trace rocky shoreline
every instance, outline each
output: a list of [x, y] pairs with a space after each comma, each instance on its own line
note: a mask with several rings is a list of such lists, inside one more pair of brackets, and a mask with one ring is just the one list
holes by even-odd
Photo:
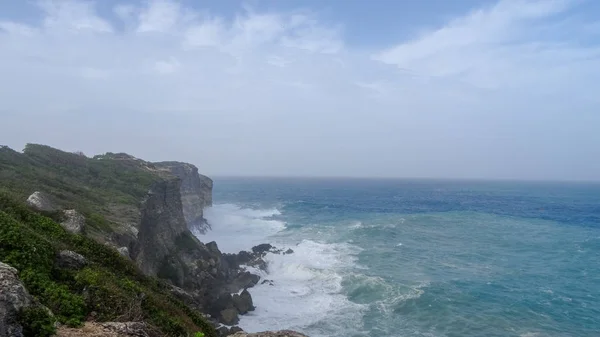
[[[211, 229], [203, 214], [204, 209], [212, 205], [212, 180], [198, 173], [198, 168], [192, 164], [177, 162], [150, 163], [123, 153], [109, 153], [91, 158], [54, 149], [45, 146], [28, 144], [23, 154], [4, 148], [0, 154], [9, 169], [14, 165], [13, 186], [20, 189], [22, 183], [35, 188], [24, 200], [30, 209], [52, 216], [63, 229], [75, 236], [84, 236], [113, 249], [147, 276], [161, 279], [168, 287], [168, 292], [187, 306], [203, 314], [220, 336], [230, 335], [245, 336], [237, 325], [239, 317], [255, 309], [249, 289], [260, 282], [273, 285], [273, 281], [265, 280], [247, 270], [251, 267], [267, 272], [266, 254], [292, 254], [292, 249], [278, 249], [267, 243], [253, 247], [251, 251], [242, 251], [236, 254], [225, 254], [220, 251], [216, 242], [203, 243], [195, 236]], [[16, 313], [33, 299], [11, 289], [26, 289], [18, 284], [17, 271], [8, 265], [3, 265], [0, 304], [0, 336], [22, 336], [18, 334], [6, 334], [19, 327], [6, 312]], [[71, 251], [59, 251], [54, 264], [57, 270], [82, 270], [90, 257]], [[113, 334], [133, 329], [144, 330], [143, 322], [122, 322], [113, 324], [94, 322], [94, 328]], [[36, 175], [19, 177], [22, 171], [18, 166], [28, 162], [41, 167]], [[45, 174], [60, 181], [64, 189], [56, 189]], [[65, 336], [77, 336], [76, 330], [57, 330]], [[67, 167], [77, 174], [70, 176], [61, 176]], [[145, 331], [130, 336], [153, 336], [152, 331]], [[89, 193], [92, 187], [97, 189], [98, 193]]]

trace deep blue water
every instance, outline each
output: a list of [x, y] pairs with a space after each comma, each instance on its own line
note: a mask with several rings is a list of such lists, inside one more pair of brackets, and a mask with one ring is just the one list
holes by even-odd
[[257, 243], [268, 242], [295, 249], [294, 255], [270, 256], [269, 273], [262, 276], [274, 281], [274, 285], [259, 285], [251, 290], [258, 310], [242, 319], [241, 326], [251, 331], [279, 328], [291, 328], [318, 336], [600, 336], [600, 184], [587, 183], [495, 182], [411, 180], [309, 179], [257, 179], [228, 178], [215, 180], [214, 193], [215, 206], [206, 213], [215, 230], [201, 240], [216, 240], [223, 251], [246, 249]]

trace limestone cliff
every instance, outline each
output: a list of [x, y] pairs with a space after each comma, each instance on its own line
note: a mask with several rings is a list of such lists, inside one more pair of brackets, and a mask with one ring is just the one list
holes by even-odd
[[198, 168], [191, 164], [179, 162], [162, 162], [153, 164], [157, 167], [168, 171], [173, 175], [181, 179], [181, 184], [180, 191], [184, 217], [189, 229], [196, 232], [204, 233], [211, 228], [203, 215], [204, 208], [212, 205], [212, 193], [213, 181], [209, 178], [198, 173]]
[[212, 204], [212, 180], [199, 174], [195, 165], [178, 162], [151, 163], [123, 153], [109, 153], [89, 158], [82, 155], [65, 152], [42, 145], [28, 144], [23, 154], [6, 148], [0, 149], [0, 177], [5, 188], [23, 201], [36, 191], [46, 194], [56, 208], [56, 216], [69, 228], [73, 227], [63, 213], [67, 210], [74, 210], [80, 214], [77, 230], [72, 231], [117, 249], [119, 253], [131, 259], [145, 275], [160, 277], [172, 284], [173, 294], [190, 306], [199, 309], [224, 323], [233, 324], [238, 321], [237, 315], [253, 309], [251, 296], [248, 292], [235, 297], [231, 295], [254, 285], [259, 281], [259, 277], [241, 269], [238, 259], [221, 253], [214, 242], [203, 244], [189, 230], [204, 232], [209, 228], [203, 216], [203, 209]]
[[141, 219], [138, 229], [138, 241], [133, 253], [133, 257], [145, 274], [156, 276], [164, 262], [165, 258], [170, 254], [174, 247], [177, 237], [187, 230], [187, 226], [183, 217], [181, 200], [179, 191], [181, 182], [176, 178], [164, 180], [156, 183], [152, 186], [141, 206]]

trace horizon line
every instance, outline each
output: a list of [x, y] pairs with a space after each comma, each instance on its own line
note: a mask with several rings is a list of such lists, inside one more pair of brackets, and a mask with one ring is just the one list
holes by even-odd
[[434, 181], [456, 181], [479, 182], [508, 182], [553, 183], [587, 183], [600, 184], [600, 180], [574, 179], [554, 179], [508, 178], [472, 178], [440, 177], [411, 177], [389, 176], [378, 177], [376, 176], [335, 176], [331, 175], [319, 176], [283, 175], [225, 175], [215, 174], [213, 175], [208, 175], [211, 179], [215, 178], [220, 179], [288, 179], [292, 180], [297, 179], [308, 179], [321, 180], [325, 179], [338, 180], [391, 180]]

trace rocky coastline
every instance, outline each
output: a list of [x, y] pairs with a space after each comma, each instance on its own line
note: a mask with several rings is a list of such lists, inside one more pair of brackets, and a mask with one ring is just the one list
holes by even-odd
[[[249, 289], [259, 283], [273, 283], [247, 271], [247, 265], [267, 271], [268, 266], [264, 259], [267, 253], [291, 254], [292, 250], [278, 249], [266, 243], [253, 247], [251, 251], [243, 251], [236, 254], [225, 254], [220, 251], [216, 242], [201, 242], [196, 235], [211, 229], [203, 214], [204, 209], [212, 205], [212, 180], [198, 173], [198, 168], [191, 164], [179, 162], [147, 162], [129, 155], [108, 153], [104, 155], [81, 160], [88, 168], [98, 162], [110, 161], [110, 165], [120, 165], [141, 175], [149, 182], [147, 192], [136, 201], [129, 204], [119, 204], [110, 199], [101, 206], [107, 211], [105, 217], [110, 219], [110, 228], [100, 230], [84, 215], [86, 207], [70, 207], [76, 203], [66, 198], [60, 199], [62, 191], [44, 190], [43, 184], [24, 200], [29, 208], [38, 212], [57, 214], [61, 220], [60, 225], [71, 234], [87, 236], [113, 249], [132, 263], [145, 275], [162, 280], [168, 285], [169, 292], [189, 307], [202, 313], [212, 323], [219, 336], [256, 336], [252, 334], [247, 335], [238, 327], [239, 317], [255, 309]], [[7, 264], [0, 264], [0, 286], [3, 294], [0, 298], [0, 324], [0, 336], [21, 336], [15, 314], [24, 307], [30, 306], [33, 301], [17, 278], [18, 271]], [[108, 331], [104, 336], [152, 336], [152, 332], [144, 330], [143, 322], [129, 322], [125, 325], [89, 322], [86, 326]], [[61, 251], [57, 257], [56, 267], [63, 269], [84, 268], [88, 257], [71, 251]], [[79, 160], [71, 157], [59, 150], [42, 148], [53, 155], [49, 160], [56, 160], [57, 156]], [[77, 336], [76, 329], [64, 327], [58, 329], [58, 336]], [[136, 334], [125, 334], [123, 329], [146, 331]], [[302, 336], [299, 334], [271, 334], [263, 336]], [[113, 210], [118, 210], [120, 214], [114, 214]]]

